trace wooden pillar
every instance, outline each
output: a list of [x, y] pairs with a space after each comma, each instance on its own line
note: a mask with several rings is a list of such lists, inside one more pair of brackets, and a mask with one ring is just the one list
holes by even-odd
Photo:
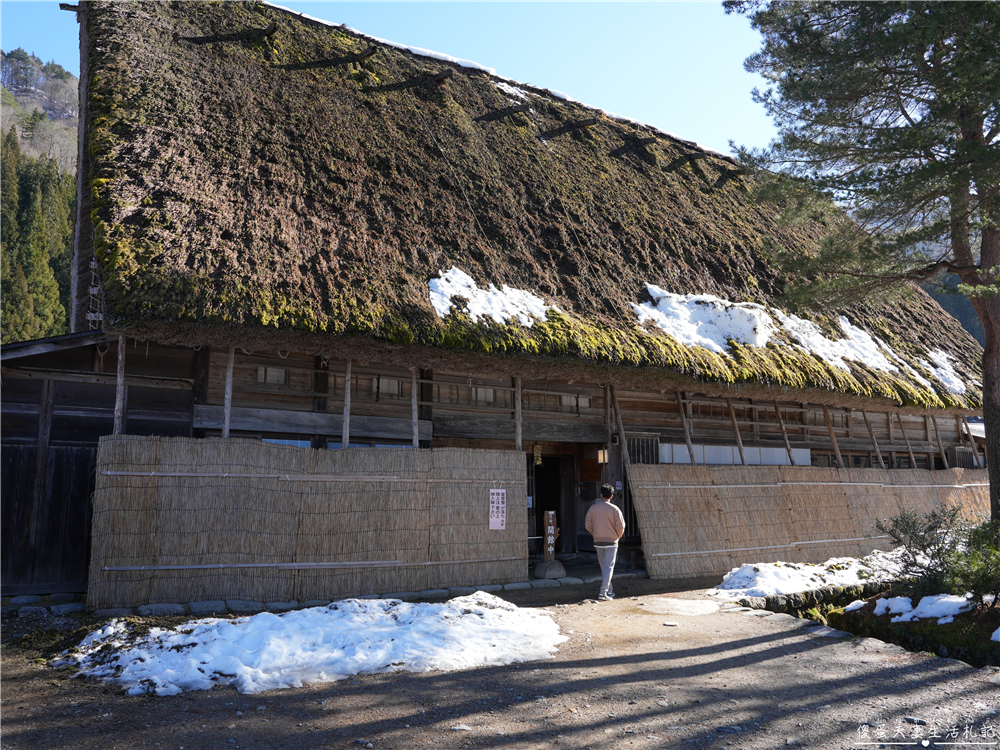
[[414, 448], [420, 448], [419, 429], [418, 385], [417, 368], [411, 368], [411, 405], [412, 427], [412, 444]]
[[847, 468], [844, 463], [836, 437], [831, 417], [827, 406], [823, 403], [822, 408], [828, 431], [834, 450], [837, 461], [840, 468]]
[[895, 440], [894, 435], [893, 425], [892, 423], [891, 412], [886, 412], [887, 423], [888, 437], [889, 442], [890, 446], [894, 444]]
[[790, 462], [792, 466], [797, 465], [794, 456], [788, 437], [786, 427], [777, 402], [776, 399], [773, 403], [776, 411], [776, 415], [782, 434], [783, 439]]
[[930, 415], [930, 419], [933, 424], [936, 440], [945, 469], [950, 468], [941, 437], [940, 429], [935, 415]]
[[232, 392], [234, 362], [235, 356], [235, 346], [229, 346], [228, 351], [224, 398], [223, 438], [228, 438], [230, 435]]
[[871, 439], [871, 441], [880, 464], [881, 468], [885, 469], [886, 467], [885, 463], [883, 459], [878, 445], [871, 425], [866, 412], [862, 409], [863, 418]]
[[901, 413], [897, 411], [897, 417], [906, 446], [910, 462], [910, 467], [914, 470], [916, 467], [915, 456], [914, 456], [910, 442], [902, 418]]
[[522, 424], [522, 380], [520, 376], [514, 377], [514, 395], [515, 417], [515, 451], [523, 451]]
[[[28, 528], [22, 530], [14, 539], [27, 539], [36, 550], [45, 549], [45, 536], [50, 505], [47, 501], [48, 458], [54, 398], [56, 382], [44, 378], [40, 396], [38, 430], [32, 502], [30, 506], [30, 518]], [[32, 565], [36, 565], [38, 561], [31, 554]]]
[[685, 442], [687, 446], [692, 466], [697, 464], [697, 463], [692, 441], [690, 428], [687, 419], [684, 401], [684, 393], [677, 391], [675, 395], [679, 408], [682, 424]]
[[976, 467], [981, 469], [986, 468], [983, 461], [980, 460], [978, 449], [968, 424], [966, 417], [963, 415], [961, 418], [960, 432], [963, 425], [971, 448], [972, 448], [974, 459]]
[[116, 394], [114, 412], [114, 421], [113, 434], [117, 435], [122, 434], [124, 427], [125, 399], [125, 336], [118, 336], [118, 342], [117, 363]]
[[628, 449], [627, 440], [625, 432], [619, 403], [616, 391], [611, 385], [611, 392], [618, 431], [619, 431], [623, 460], [626, 465], [631, 463]]
[[742, 465], [747, 465], [747, 460], [738, 425], [735, 414], [735, 411], [731, 399], [727, 397], [726, 402], [731, 420], [741, 460]]
[[352, 360], [348, 358], [346, 368], [343, 415], [342, 434], [342, 447], [346, 449], [350, 444], [350, 411], [351, 387], [351, 378]]

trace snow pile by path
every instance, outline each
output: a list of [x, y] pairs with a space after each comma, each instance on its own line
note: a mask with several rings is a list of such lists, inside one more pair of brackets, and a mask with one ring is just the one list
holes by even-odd
[[[973, 604], [969, 596], [940, 595], [922, 597], [917, 607], [913, 607], [910, 597], [897, 597], [878, 599], [873, 614], [879, 616], [890, 613], [898, 616], [891, 618], [891, 622], [911, 622], [917, 619], [930, 618], [938, 618], [938, 624], [947, 624], [953, 622], [955, 616], [971, 608]], [[859, 608], [865, 604], [859, 600], [851, 603], [847, 609], [851, 611]]]
[[212, 618], [194, 621], [170, 630], [155, 628], [142, 636], [131, 635], [129, 622], [117, 618], [85, 638], [75, 653], [65, 653], [55, 666], [77, 665], [81, 674], [119, 683], [131, 694], [173, 695], [183, 691], [208, 689], [217, 684], [233, 684], [242, 694], [334, 681], [363, 672], [454, 670], [548, 658], [566, 638], [548, 614], [534, 609], [521, 609], [487, 593], [479, 592], [440, 604], [414, 604], [393, 600], [343, 600], [328, 606], [277, 614], [267, 613], [231, 620]]
[[467, 305], [465, 309], [475, 323], [482, 317], [489, 317], [499, 323], [505, 323], [512, 318], [516, 318], [522, 326], [531, 327], [536, 319], [547, 321], [547, 309], [558, 309], [548, 305], [533, 293], [505, 286], [499, 290], [491, 283], [488, 289], [480, 289], [469, 275], [455, 266], [443, 273], [440, 278], [432, 279], [428, 282], [431, 303], [439, 317], [444, 318], [454, 306], [453, 299], [457, 295], [465, 298]]
[[832, 586], [848, 586], [861, 585], [873, 581], [892, 580], [899, 568], [898, 558], [901, 550], [890, 552], [876, 551], [864, 558], [834, 558], [818, 564], [781, 562], [745, 564], [725, 575], [721, 584], [717, 587], [708, 591], [709, 595], [733, 600], [745, 597], [759, 597], [797, 593]]
[[728, 351], [730, 339], [756, 347], [764, 347], [776, 330], [772, 320], [763, 306], [753, 303], [733, 303], [709, 294], [696, 294], [682, 295], [668, 292], [655, 285], [646, 283], [647, 289], [654, 303], [632, 304], [640, 325], [650, 321], [686, 346], [700, 346], [717, 353], [724, 354]]

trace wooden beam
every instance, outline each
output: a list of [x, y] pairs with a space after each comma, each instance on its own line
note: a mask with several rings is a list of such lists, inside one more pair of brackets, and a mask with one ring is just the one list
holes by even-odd
[[745, 452], [736, 418], [734, 409], [731, 398], [727, 397], [726, 402], [740, 455], [742, 465], [747, 465], [747, 461]]
[[939, 426], [936, 420], [936, 416], [932, 414], [930, 418], [933, 424], [936, 440], [945, 469], [950, 468], [946, 453], [944, 448]]
[[986, 468], [983, 461], [980, 460], [978, 449], [968, 424], [966, 417], [963, 415], [961, 419], [962, 426], [964, 426], [965, 432], [972, 450], [976, 467], [981, 469]]
[[[433, 420], [435, 437], [452, 438], [516, 440], [515, 421], [510, 418], [509, 413], [505, 416], [480, 415], [465, 413], [450, 413], [436, 409]], [[541, 414], [535, 420], [529, 413], [522, 418], [522, 448], [525, 443], [542, 442], [602, 443], [606, 438], [606, 428], [602, 422], [579, 419], [550, 419]]]
[[523, 451], [522, 416], [522, 380], [520, 376], [516, 376], [514, 379], [515, 392], [514, 390], [515, 404], [515, 451]]
[[125, 378], [125, 340], [124, 336], [119, 336], [118, 340], [117, 363], [116, 392], [114, 414], [114, 423], [113, 434], [117, 435], [122, 434], [124, 427], [125, 395], [126, 391]]
[[454, 71], [450, 69], [447, 69], [431, 77], [431, 81], [439, 86], [444, 84], [446, 80], [450, 78], [454, 75]]
[[836, 437], [831, 417], [827, 406], [823, 403], [822, 408], [829, 435], [832, 442], [839, 468], [847, 468], [844, 463]]
[[[88, 373], [58, 370], [3, 367], [0, 372], [4, 378], [35, 380], [50, 380], [62, 382], [75, 382], [93, 384], [115, 385], [117, 381], [117, 375], [97, 373]], [[155, 388], [192, 390], [192, 380], [154, 378], [137, 375], [125, 377], [125, 385]]]
[[[335, 437], [343, 434], [343, 414], [337, 413], [242, 407], [237, 406], [231, 409], [231, 429], [250, 432], [277, 432], [304, 435], [319, 435]], [[412, 420], [408, 418], [369, 416], [354, 414], [351, 420], [351, 428], [354, 435], [367, 438], [399, 440], [408, 442], [412, 440]], [[194, 405], [194, 427], [201, 429], [220, 429], [224, 419], [223, 407], [218, 405]], [[420, 441], [432, 440], [434, 428], [430, 420], [418, 420], [418, 434]]]
[[228, 350], [226, 376], [225, 380], [224, 403], [224, 409], [222, 435], [224, 438], [228, 438], [230, 433], [230, 428], [232, 404], [232, 395], [233, 373], [235, 357], [235, 347], [231, 345]]
[[628, 450], [627, 439], [625, 432], [619, 403], [617, 398], [617, 394], [614, 386], [610, 386], [615, 416], [620, 438], [623, 460], [626, 465], [631, 463]]
[[373, 56], [378, 50], [378, 48], [374, 46], [369, 46], [366, 50], [362, 52], [357, 56], [356, 61], [358, 63], [363, 67], [367, 60]]
[[776, 412], [777, 420], [780, 426], [784, 443], [789, 457], [790, 463], [793, 466], [797, 465], [794, 456], [788, 437], [785, 425], [780, 409], [776, 400], [773, 402]]
[[675, 391], [675, 397], [678, 403], [685, 441], [688, 450], [692, 466], [697, 464], [695, 453], [693, 446], [690, 427], [687, 419], [683, 392]]
[[352, 360], [348, 359], [346, 365], [346, 370], [342, 426], [342, 446], [345, 450], [350, 444], [350, 410], [351, 392], [352, 388], [351, 383], [351, 372]]
[[916, 468], [915, 457], [913, 453], [909, 438], [906, 432], [904, 423], [900, 412], [896, 412], [897, 417], [902, 434], [906, 445], [910, 463], [910, 468]]
[[882, 456], [866, 412], [862, 409], [863, 418], [871, 439], [871, 441], [880, 464], [881, 468], [885, 469], [886, 466]]
[[894, 444], [895, 442], [893, 426], [891, 416], [891, 412], [886, 411], [888, 434], [888, 438], [890, 446]]
[[418, 381], [416, 368], [411, 368], [411, 409], [412, 431], [412, 445], [415, 449], [420, 447], [419, 426], [418, 389]]

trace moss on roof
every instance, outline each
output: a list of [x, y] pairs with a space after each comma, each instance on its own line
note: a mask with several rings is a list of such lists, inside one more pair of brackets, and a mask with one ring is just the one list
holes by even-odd
[[[824, 228], [781, 226], [768, 207], [752, 202], [744, 179], [731, 161], [695, 146], [528, 87], [528, 112], [509, 112], [515, 103], [490, 75], [384, 45], [361, 67], [355, 61], [373, 40], [257, 3], [94, 3], [86, 3], [93, 246], [104, 273], [105, 329], [135, 335], [151, 331], [251, 331], [281, 347], [282, 337], [304, 332], [472, 352], [578, 359], [602, 366], [662, 368], [708, 381], [827, 388], [908, 405], [978, 409], [982, 396], [972, 388], [963, 397], [853, 363], [850, 374], [792, 346], [732, 346], [730, 357], [682, 345], [660, 330], [639, 327], [630, 303], [648, 300], [647, 281], [677, 293], [699, 292], [772, 306], [783, 286], [764, 249], [771, 244], [809, 252]], [[857, 306], [841, 313], [893, 346], [925, 378], [932, 376], [915, 362], [933, 348], [948, 351], [964, 380], [979, 379], [979, 345], [922, 292], [915, 291], [902, 309]], [[427, 282], [454, 265], [471, 275], [481, 287], [506, 285], [538, 294], [561, 311], [532, 326], [478, 322], [458, 311], [440, 319], [430, 305]], [[442, 86], [427, 80], [446, 68], [455, 72]], [[261, 33], [273, 20], [279, 25], [271, 37]]]

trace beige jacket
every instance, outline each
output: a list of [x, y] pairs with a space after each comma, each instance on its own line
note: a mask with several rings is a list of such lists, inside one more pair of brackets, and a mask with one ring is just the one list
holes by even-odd
[[585, 526], [587, 531], [592, 534], [595, 544], [610, 544], [615, 543], [623, 536], [625, 528], [624, 518], [620, 509], [609, 501], [599, 499], [593, 503], [586, 515]]

